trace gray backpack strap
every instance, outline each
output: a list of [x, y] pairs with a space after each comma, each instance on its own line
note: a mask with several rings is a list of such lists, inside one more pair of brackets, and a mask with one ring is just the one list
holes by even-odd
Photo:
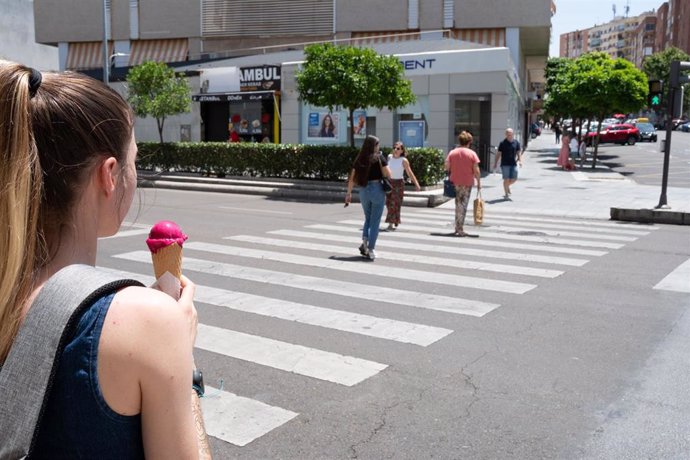
[[114, 274], [102, 271], [87, 265], [71, 265], [62, 269], [47, 281], [35, 299], [24, 320], [7, 358], [0, 371], [0, 459], [12, 459], [23, 458], [29, 454], [40, 427], [40, 421], [45, 409], [52, 384], [65, 343], [85, 308], [89, 307], [98, 298], [127, 286], [136, 285], [143, 286], [139, 281], [122, 279]]

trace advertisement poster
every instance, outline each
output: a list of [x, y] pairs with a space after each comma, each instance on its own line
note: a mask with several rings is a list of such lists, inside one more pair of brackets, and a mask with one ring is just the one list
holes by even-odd
[[354, 123], [353, 121], [354, 131], [354, 137], [362, 139], [366, 137], [366, 119], [367, 115], [365, 110], [355, 110], [353, 113], [353, 117]]
[[424, 147], [425, 120], [415, 120], [413, 121], [400, 121], [399, 123], [400, 141], [407, 147]]
[[307, 137], [309, 138], [322, 139], [333, 138], [334, 140], [338, 138], [339, 114], [327, 112], [310, 112], [308, 116], [308, 124]]

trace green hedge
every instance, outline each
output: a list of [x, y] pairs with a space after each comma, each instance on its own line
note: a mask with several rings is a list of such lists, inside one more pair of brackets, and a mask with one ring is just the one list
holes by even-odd
[[[297, 179], [336, 180], [346, 180], [359, 149], [343, 146], [336, 146], [214, 142], [192, 143], [160, 143], [144, 142], [138, 144], [139, 150], [137, 165], [138, 169], [151, 171], [197, 173], [202, 175], [271, 177]], [[416, 176], [422, 186], [435, 185], [444, 177], [443, 162], [444, 156], [441, 150], [433, 148], [409, 148], [407, 157]], [[384, 149], [384, 153], [389, 153], [390, 149]]]

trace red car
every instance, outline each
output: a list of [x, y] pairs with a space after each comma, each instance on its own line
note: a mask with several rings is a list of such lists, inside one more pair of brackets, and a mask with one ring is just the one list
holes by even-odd
[[[599, 143], [613, 143], [634, 145], [638, 141], [640, 140], [640, 134], [638, 129], [634, 125], [628, 124], [615, 124], [602, 129], [600, 133]], [[592, 146], [596, 137], [596, 132], [588, 132], [586, 141], [588, 146]]]

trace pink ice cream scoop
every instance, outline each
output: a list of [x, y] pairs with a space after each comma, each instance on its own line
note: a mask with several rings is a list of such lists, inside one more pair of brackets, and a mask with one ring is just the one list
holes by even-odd
[[151, 228], [149, 235], [146, 241], [151, 253], [156, 253], [161, 249], [175, 243], [181, 247], [188, 237], [186, 234], [184, 234], [176, 223], [171, 221], [160, 221]]

